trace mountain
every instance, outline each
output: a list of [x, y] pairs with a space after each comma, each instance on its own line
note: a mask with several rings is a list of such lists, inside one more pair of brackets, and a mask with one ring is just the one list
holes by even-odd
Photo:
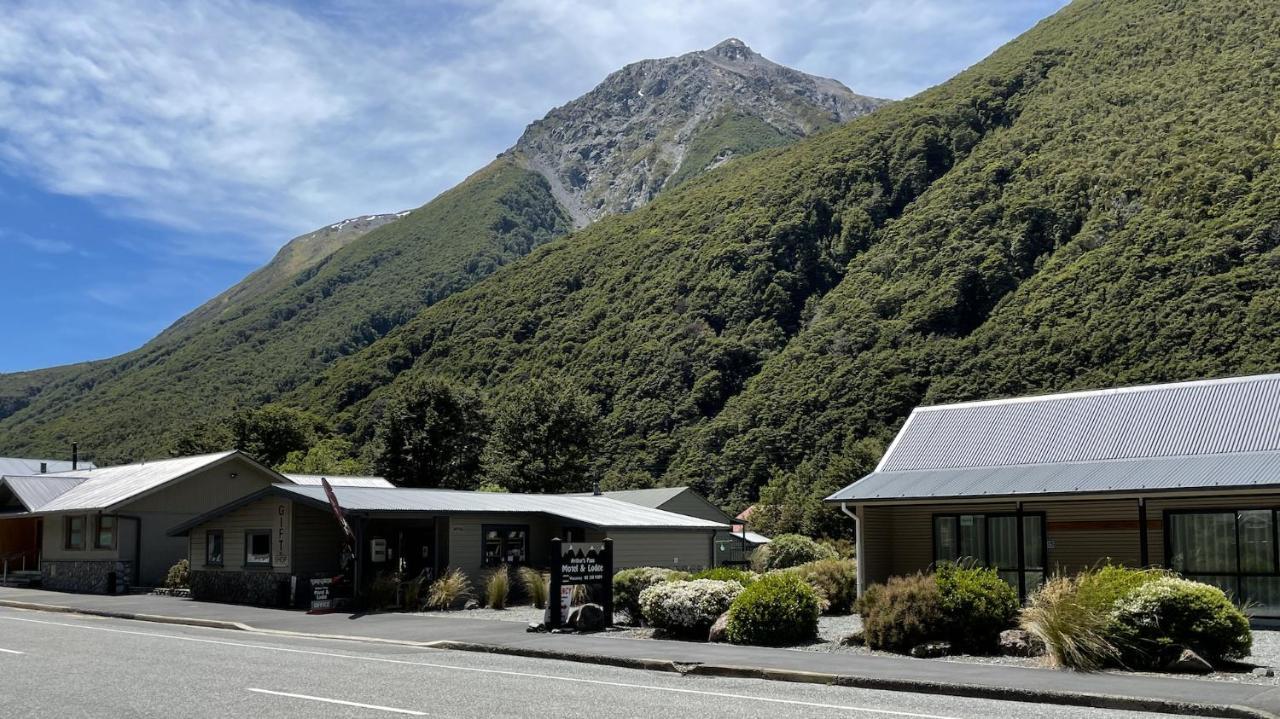
[[[268, 265], [183, 318], [138, 350], [104, 361], [0, 376], [0, 450], [7, 453], [61, 450], [74, 438], [101, 463], [164, 454], [190, 423], [298, 393], [340, 358], [353, 355], [431, 306], [590, 220], [643, 204], [676, 174], [683, 183], [731, 157], [787, 143], [877, 107], [884, 102], [858, 96], [833, 80], [815, 78], [768, 62], [736, 40], [706, 51], [634, 64], [610, 76], [596, 89], [531, 126], [517, 144], [462, 183], [410, 213], [369, 216], [332, 225], [289, 242]], [[586, 181], [565, 189], [564, 178], [578, 177], [554, 158], [571, 157]], [[574, 214], [585, 197], [606, 199], [588, 214]], [[635, 94], [638, 82], [651, 91], [647, 99]]]
[[520, 164], [546, 177], [557, 200], [567, 209], [578, 226], [643, 205], [663, 189], [700, 174], [733, 157], [785, 144], [874, 110], [886, 101], [857, 95], [837, 81], [808, 75], [769, 61], [733, 37], [709, 49], [667, 59], [638, 61], [616, 72], [589, 93], [549, 113], [545, 118], [529, 126], [512, 150], [521, 158]]
[[421, 375], [439, 375], [498, 394], [530, 377], [553, 373], [570, 377], [599, 399], [608, 440], [598, 471], [615, 482], [691, 483], [728, 505], [745, 505], [767, 483], [807, 465], [832, 467], [865, 437], [886, 442], [915, 404], [1280, 370], [1280, 118], [1280, 4], [1262, 0], [1078, 0], [968, 70], [937, 87], [789, 147], [748, 158], [661, 195], [640, 210], [602, 220], [430, 308], [293, 394], [291, 400], [338, 418], [356, 440], [368, 439], [375, 404], [389, 390]]

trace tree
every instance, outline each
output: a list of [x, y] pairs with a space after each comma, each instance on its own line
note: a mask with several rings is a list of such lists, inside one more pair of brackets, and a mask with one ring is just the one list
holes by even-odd
[[280, 472], [301, 474], [358, 475], [366, 471], [364, 464], [353, 456], [354, 448], [350, 441], [336, 437], [328, 437], [320, 440], [306, 450], [296, 450], [289, 453], [283, 463], [276, 468]]
[[291, 452], [300, 451], [304, 452], [328, 430], [320, 418], [308, 412], [274, 404], [269, 404], [253, 409], [237, 411], [231, 418], [230, 431], [235, 447], [247, 453], [266, 465], [275, 467], [283, 463]]
[[235, 442], [228, 427], [229, 421], [224, 417], [222, 420], [199, 420], [183, 426], [175, 433], [171, 448], [171, 454], [178, 457], [204, 454], [225, 451], [235, 446]]
[[588, 490], [592, 483], [591, 465], [598, 447], [598, 428], [599, 412], [594, 399], [569, 382], [559, 379], [537, 379], [519, 386], [498, 405], [494, 413], [493, 432], [486, 454], [485, 462], [487, 479], [512, 492], [553, 493]]
[[473, 489], [478, 483], [489, 426], [482, 402], [477, 394], [469, 389], [455, 387], [439, 377], [426, 377], [413, 382], [392, 397], [385, 408], [376, 431], [376, 467], [378, 472], [398, 486]]
[[789, 472], [776, 472], [762, 490], [752, 515], [753, 529], [767, 535], [795, 533], [813, 537], [841, 537], [851, 530], [850, 522], [835, 507], [823, 502], [824, 498], [873, 471], [883, 452], [883, 446], [872, 438], [848, 442], [842, 452], [832, 458], [807, 460]]

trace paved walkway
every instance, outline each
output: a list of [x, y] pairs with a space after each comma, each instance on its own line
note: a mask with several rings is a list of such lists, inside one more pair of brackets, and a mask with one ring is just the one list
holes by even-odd
[[[638, 660], [717, 667], [718, 674], [735, 667], [748, 674], [768, 676], [768, 671], [809, 672], [836, 683], [877, 688], [894, 688], [967, 696], [1031, 700], [1133, 709], [1171, 710], [1173, 704], [1183, 704], [1184, 714], [1198, 706], [1217, 716], [1266, 716], [1280, 718], [1280, 687], [1186, 678], [1167, 678], [1111, 673], [1090, 674], [961, 662], [815, 652], [674, 641], [636, 640], [598, 635], [587, 636], [527, 633], [521, 623], [469, 619], [456, 615], [308, 615], [302, 612], [197, 602], [185, 599], [138, 595], [108, 597], [0, 587], [0, 600], [61, 606], [77, 610], [155, 615], [239, 623], [261, 630], [425, 643], [452, 642], [486, 646], [497, 651], [553, 656], [606, 663], [634, 663]], [[1208, 711], [1213, 707], [1238, 707], [1237, 713]]]

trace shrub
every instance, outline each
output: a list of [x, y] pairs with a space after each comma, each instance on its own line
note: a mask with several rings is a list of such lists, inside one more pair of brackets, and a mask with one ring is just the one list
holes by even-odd
[[613, 579], [614, 603], [617, 610], [626, 611], [631, 624], [639, 624], [643, 618], [639, 600], [640, 594], [646, 589], [659, 583], [686, 579], [688, 574], [664, 568], [646, 567], [624, 570], [616, 573]]
[[729, 567], [718, 567], [694, 573], [689, 579], [709, 579], [719, 581], [733, 581], [739, 583], [745, 588], [758, 579], [759, 575], [753, 572]]
[[190, 588], [190, 576], [189, 563], [187, 559], [181, 559], [168, 570], [165, 581], [164, 586], [171, 589]]
[[848, 559], [825, 559], [804, 564], [786, 571], [793, 573], [811, 586], [818, 595], [822, 612], [829, 614], [846, 614], [850, 613], [857, 598], [857, 578], [856, 561]]
[[759, 572], [788, 568], [823, 559], [835, 558], [836, 554], [834, 550], [802, 535], [794, 534], [783, 534], [773, 538], [769, 543], [754, 552], [752, 560], [754, 569]]
[[1002, 580], [994, 569], [979, 567], [963, 567], [948, 563], [939, 566], [934, 575], [938, 586], [942, 610], [948, 619], [947, 636], [953, 647], [964, 650], [979, 652], [991, 651], [997, 646], [1000, 633], [1014, 625], [1020, 607], [1016, 591], [1007, 583]]
[[1077, 576], [1078, 582], [1079, 602], [1097, 612], [1109, 614], [1119, 600], [1130, 595], [1135, 590], [1146, 584], [1170, 575], [1162, 570], [1152, 569], [1135, 569], [1117, 565], [1108, 564], [1101, 567], [1080, 572]]
[[1092, 672], [1119, 660], [1120, 653], [1108, 637], [1110, 610], [1101, 611], [1082, 600], [1080, 590], [1081, 577], [1060, 576], [1050, 579], [1032, 596], [1020, 616], [1020, 626], [1043, 643], [1052, 666]]
[[687, 581], [662, 582], [645, 589], [640, 596], [641, 611], [647, 622], [654, 627], [684, 636], [695, 636], [706, 637], [712, 625], [720, 615], [728, 611], [733, 602], [744, 590], [738, 582], [699, 579]]
[[420, 611], [422, 604], [422, 595], [425, 584], [425, 580], [421, 575], [407, 582], [404, 586], [404, 609], [411, 611]]
[[493, 570], [488, 576], [485, 583], [485, 603], [489, 608], [502, 611], [506, 608], [510, 592], [510, 577], [508, 567], [504, 565]]
[[371, 584], [368, 593], [368, 607], [374, 610], [382, 610], [394, 607], [396, 605], [399, 580], [394, 574], [380, 573]]
[[852, 560], [856, 558], [855, 545], [850, 539], [844, 538], [837, 538], [825, 537], [817, 541], [823, 546], [831, 550], [834, 554], [835, 558]]
[[519, 568], [519, 578], [527, 597], [531, 604], [537, 608], [542, 609], [546, 607], [549, 590], [546, 576], [536, 569], [527, 566]]
[[472, 585], [467, 575], [457, 568], [452, 568], [435, 581], [428, 587], [427, 605], [433, 609], [446, 610], [453, 608], [472, 596]]
[[863, 621], [865, 644], [870, 648], [905, 653], [915, 646], [943, 636], [947, 633], [947, 619], [943, 611], [940, 591], [933, 575], [917, 573], [913, 575], [890, 577], [887, 583], [874, 585], [868, 588], [856, 604]]
[[819, 608], [818, 598], [812, 587], [793, 574], [782, 573], [765, 576], [742, 591], [729, 610], [726, 636], [731, 643], [770, 646], [783, 646], [796, 644], [816, 638], [818, 630]]
[[1111, 629], [1125, 665], [1135, 668], [1158, 668], [1175, 652], [1183, 648], [1192, 650], [1210, 662], [1243, 658], [1251, 652], [1252, 636], [1247, 618], [1218, 587], [1175, 577], [1164, 577], [1143, 584], [1116, 603]]

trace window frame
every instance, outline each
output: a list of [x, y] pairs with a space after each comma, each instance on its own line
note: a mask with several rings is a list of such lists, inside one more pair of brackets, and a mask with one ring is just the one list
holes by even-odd
[[[490, 564], [486, 555], [487, 543], [487, 536], [490, 531], [506, 531], [519, 530], [524, 532], [524, 551], [525, 559], [523, 563], [518, 563], [513, 566], [531, 565], [531, 541], [530, 524], [482, 524], [480, 535], [480, 554], [482, 567], [487, 568], [502, 566], [508, 563], [504, 561], [497, 564]], [[504, 549], [506, 539], [504, 537]]]
[[[205, 531], [204, 566], [209, 567], [221, 567], [225, 566], [225, 535], [223, 529], [211, 529]], [[213, 537], [217, 538], [219, 546], [219, 561], [215, 562], [211, 560], [210, 553], [210, 545]]]
[[[113, 550], [117, 548], [119, 522], [119, 518], [115, 515], [107, 515], [99, 514], [94, 516], [93, 529], [93, 541], [92, 545], [94, 550]], [[110, 542], [106, 544], [101, 544], [102, 526], [103, 519], [111, 519]]]
[[[1174, 571], [1181, 572], [1173, 566], [1174, 549], [1173, 544], [1172, 518], [1179, 515], [1214, 514], [1230, 514], [1234, 515], [1235, 547], [1235, 572], [1187, 572], [1185, 576], [1220, 577], [1230, 580], [1235, 587], [1233, 601], [1239, 602], [1244, 595], [1244, 580], [1248, 578], [1271, 578], [1280, 577], [1280, 508], [1273, 506], [1244, 505], [1217, 508], [1213, 507], [1169, 509], [1164, 510], [1162, 523], [1164, 562], [1164, 566]], [[1273, 572], [1241, 571], [1242, 557], [1240, 515], [1245, 512], [1260, 512], [1268, 511], [1272, 514], [1271, 535]]]
[[[998, 572], [1016, 572], [1020, 578], [1015, 589], [1019, 591], [1020, 599], [1024, 601], [1030, 592], [1027, 586], [1027, 573], [1032, 572], [1039, 572], [1046, 580], [1049, 573], [1049, 549], [1047, 535], [1047, 513], [1043, 511], [1020, 511], [968, 512], [938, 512], [931, 515], [932, 562], [936, 565], [940, 561], [959, 561], [967, 558], [959, 554], [961, 543], [961, 516], [983, 516], [982, 545], [983, 557], [969, 557], [978, 560], [981, 566], [994, 569]], [[1014, 517], [1019, 540], [1018, 555], [1021, 566], [1011, 568], [994, 566], [991, 562], [991, 518]], [[1032, 564], [1025, 555], [1025, 530], [1022, 520], [1028, 517], [1038, 517], [1040, 521], [1040, 542], [1042, 563], [1039, 569], [1031, 569]], [[954, 520], [954, 544], [957, 554], [956, 560], [942, 560], [938, 558], [938, 518], [949, 518]]]
[[[249, 529], [244, 531], [244, 559], [243, 566], [246, 568], [270, 568], [272, 565], [272, 555], [271, 551], [272, 533], [272, 529]], [[252, 539], [256, 535], [262, 535], [266, 537], [268, 550], [265, 556], [265, 561], [250, 561], [250, 554]]]
[[[88, 519], [86, 515], [68, 515], [63, 518], [64, 538], [64, 543], [63, 547], [65, 551], [85, 551], [88, 525]], [[75, 520], [80, 520], [80, 538], [78, 544], [73, 544], [71, 539], [73, 531], [72, 526]]]

